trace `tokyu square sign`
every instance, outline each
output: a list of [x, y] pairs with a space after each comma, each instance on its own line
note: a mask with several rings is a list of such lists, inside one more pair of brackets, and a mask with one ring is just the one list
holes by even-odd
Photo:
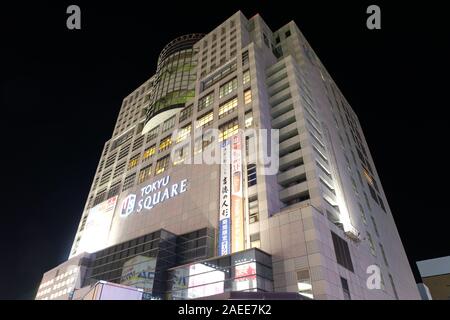
[[124, 218], [127, 217], [134, 212], [138, 213], [144, 210], [150, 210], [154, 207], [162, 203], [183, 193], [187, 190], [187, 178], [175, 183], [170, 183], [170, 176], [166, 176], [144, 187], [142, 187], [138, 193], [129, 194], [122, 202], [120, 216]]

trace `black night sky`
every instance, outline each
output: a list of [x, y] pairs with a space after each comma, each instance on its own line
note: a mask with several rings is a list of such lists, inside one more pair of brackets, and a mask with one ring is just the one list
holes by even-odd
[[[398, 7], [379, 1], [271, 1], [163, 2], [157, 6], [151, 1], [100, 2], [72, 0], [68, 1], [45, 1], [0, 3], [0, 13], [2, 169], [2, 198], [0, 230], [0, 299], [33, 299], [43, 272], [56, 266], [67, 258], [104, 143], [110, 138], [123, 97], [151, 76], [155, 70], [157, 57], [164, 45], [179, 35], [195, 32], [208, 32], [240, 9], [249, 18], [258, 12], [274, 31], [291, 20], [296, 22], [359, 117], [405, 248], [418, 280], [415, 261], [450, 254], [448, 197], [447, 120], [449, 74], [449, 30], [442, 1], [428, 1], [426, 5], [408, 1], [395, 1]], [[382, 30], [373, 31], [366, 29], [366, 7], [371, 4], [379, 4], [382, 12]], [[72, 32], [66, 28], [66, 7], [74, 3], [81, 7], [82, 30]]]

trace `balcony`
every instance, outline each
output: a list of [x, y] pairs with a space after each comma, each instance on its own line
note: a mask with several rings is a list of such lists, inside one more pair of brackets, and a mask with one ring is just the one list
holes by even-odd
[[278, 183], [282, 186], [285, 187], [297, 181], [302, 182], [306, 181], [306, 177], [304, 165], [299, 165], [301, 166], [294, 167], [286, 171], [279, 174], [278, 173], [277, 179]]
[[276, 105], [277, 106], [272, 106], [271, 112], [272, 118], [275, 118], [293, 109], [293, 106], [292, 99], [288, 99], [284, 101]]
[[300, 139], [298, 135], [295, 136], [280, 143], [279, 148], [279, 153], [281, 157], [289, 153], [297, 150], [301, 148], [300, 141]]
[[271, 106], [274, 106], [290, 98], [291, 96], [290, 89], [291, 88], [287, 87], [286, 88], [277, 93], [269, 98], [269, 102]]
[[279, 192], [280, 198], [281, 202], [288, 202], [296, 198], [300, 198], [306, 196], [308, 193], [308, 188], [307, 183], [306, 181], [299, 184], [294, 185], [283, 190]]
[[288, 153], [282, 157], [280, 157], [279, 165], [280, 171], [284, 171], [288, 168], [292, 166], [303, 164], [303, 159], [302, 150], [299, 149], [290, 153]]
[[286, 76], [285, 78], [281, 78], [276, 82], [269, 86], [268, 91], [269, 96], [273, 96], [289, 87], [289, 80]]
[[287, 112], [272, 120], [272, 127], [275, 129], [279, 129], [284, 127], [296, 121], [294, 110], [290, 110], [292, 111]]
[[281, 128], [279, 132], [279, 141], [281, 142], [293, 137], [294, 136], [298, 135], [298, 132], [297, 125], [294, 121], [293, 123]]

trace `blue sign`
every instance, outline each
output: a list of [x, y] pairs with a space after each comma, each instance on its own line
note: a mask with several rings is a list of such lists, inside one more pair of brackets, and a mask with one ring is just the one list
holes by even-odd
[[230, 218], [226, 218], [219, 221], [219, 246], [218, 250], [220, 256], [230, 254], [230, 235], [231, 237], [230, 228]]

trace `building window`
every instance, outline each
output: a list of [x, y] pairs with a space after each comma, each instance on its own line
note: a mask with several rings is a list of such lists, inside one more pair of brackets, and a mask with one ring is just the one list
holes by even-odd
[[159, 152], [162, 152], [169, 149], [172, 143], [171, 137], [169, 136], [161, 140], [159, 147]]
[[190, 146], [191, 145], [187, 144], [186, 145], [178, 147], [174, 150], [174, 152], [173, 165], [177, 165], [185, 162], [186, 158], [190, 151]]
[[285, 37], [288, 38], [291, 34], [290, 30], [287, 30], [285, 33]]
[[205, 115], [200, 118], [197, 119], [196, 129], [197, 128], [198, 128], [209, 125], [213, 120], [213, 112], [211, 112]]
[[350, 253], [348, 245], [346, 241], [333, 232], [331, 231], [333, 243], [336, 255], [337, 263], [349, 270], [353, 272], [354, 271]]
[[219, 98], [221, 98], [233, 92], [237, 89], [237, 78], [234, 78], [220, 87], [219, 90]]
[[257, 233], [250, 235], [250, 247], [253, 248], [260, 248], [260, 233]]
[[249, 60], [249, 55], [248, 51], [246, 51], [242, 53], [242, 64], [243, 66], [247, 64], [248, 64]]
[[123, 163], [118, 164], [115, 169], [113, 177], [113, 179], [119, 176], [124, 173], [126, 162], [121, 162]]
[[156, 146], [154, 145], [145, 149], [145, 150], [143, 154], [143, 162], [146, 161], [152, 157], [156, 152]]
[[251, 89], [249, 89], [244, 92], [244, 104], [246, 105], [250, 103], [251, 103], [252, 99]]
[[[132, 149], [132, 152], [136, 151], [136, 150], [141, 148], [143, 144], [144, 137], [143, 135], [141, 136], [134, 141]], [[139, 133], [142, 130], [138, 130]]]
[[380, 242], [379, 244], [383, 258], [386, 265], [386, 266], [390, 266], [389, 265], [386, 254], [385, 253], [383, 245]]
[[203, 133], [202, 138], [196, 139], [195, 143], [194, 144], [194, 154], [197, 154], [203, 151], [210, 145], [211, 145], [214, 140], [214, 137], [211, 131], [209, 130], [207, 130], [207, 131]]
[[393, 278], [391, 274], [389, 274], [389, 277], [390, 281], [393, 291], [394, 294], [396, 299], [399, 300], [399, 297], [394, 283]]
[[138, 179], [138, 183], [141, 183], [145, 181], [151, 177], [152, 171], [152, 166], [151, 164], [146, 166], [140, 170]]
[[221, 118], [228, 114], [232, 113], [234, 111], [238, 104], [238, 100], [237, 97], [234, 98], [222, 104], [219, 108], [219, 118]]
[[364, 192], [363, 192], [366, 203], [367, 206], [370, 211], [371, 211], [371, 208], [369, 200], [366, 193]]
[[249, 218], [249, 223], [251, 224], [259, 221], [259, 211], [258, 200], [256, 197], [255, 199], [249, 200], [248, 206]]
[[263, 33], [263, 40], [265, 44], [268, 48], [270, 48], [269, 41], [267, 35]]
[[170, 157], [170, 155], [168, 155], [158, 160], [156, 164], [156, 169], [155, 174], [159, 174], [163, 172], [168, 169], [169, 165]]
[[121, 191], [124, 191], [132, 187], [134, 184], [136, 173], [133, 173], [125, 178], [123, 186], [123, 190]]
[[246, 70], [243, 74], [243, 85], [244, 85], [250, 82], [250, 70]]
[[156, 127], [150, 131], [149, 131], [147, 135], [147, 139], [146, 142], [148, 142], [153, 139], [154, 139], [158, 136], [159, 126]]
[[178, 131], [177, 136], [176, 143], [177, 143], [181, 142], [185, 140], [190, 136], [191, 128], [191, 124], [188, 125], [182, 128]]
[[128, 165], [128, 170], [130, 170], [136, 167], [139, 161], [139, 159], [140, 155], [138, 154], [130, 158]]
[[254, 185], [256, 185], [257, 181], [256, 166], [255, 164], [248, 164], [247, 169], [247, 175], [248, 183], [248, 187], [250, 187]]
[[360, 211], [361, 217], [363, 221], [364, 224], [367, 225], [367, 220], [365, 212], [363, 207], [359, 202], [358, 204]]
[[297, 272], [297, 280], [298, 292], [299, 294], [308, 298], [313, 299], [313, 295], [312, 286], [309, 270], [307, 269], [303, 269], [298, 271]]
[[252, 126], [253, 124], [253, 114], [251, 109], [250, 111], [246, 112], [245, 115], [244, 119], [245, 123], [245, 128], [248, 128]]
[[183, 109], [180, 113], [179, 122], [181, 122], [191, 117], [192, 113], [192, 105], [190, 105]]
[[224, 124], [219, 127], [220, 134], [219, 135], [219, 142], [225, 140], [234, 135], [238, 133], [238, 119], [236, 118]]
[[175, 116], [172, 116], [172, 117], [165, 121], [162, 125], [162, 131], [163, 133], [169, 130], [174, 127], [175, 121]]
[[350, 292], [348, 282], [346, 278], [340, 277], [344, 296], [344, 300], [351, 300]]
[[371, 218], [374, 228], [376, 234], [379, 238], [379, 234], [376, 222], [373, 216], [371, 216]]
[[214, 92], [212, 92], [207, 95], [200, 99], [199, 98], [198, 107], [198, 111], [204, 110], [205, 109], [212, 105], [214, 101]]
[[371, 234], [368, 231], [367, 233], [367, 238], [369, 245], [370, 250], [372, 255], [376, 256], [376, 253], [375, 248]]
[[111, 186], [109, 191], [108, 192], [107, 198], [109, 199], [114, 196], [119, 194], [120, 193], [121, 181], [118, 181]]

